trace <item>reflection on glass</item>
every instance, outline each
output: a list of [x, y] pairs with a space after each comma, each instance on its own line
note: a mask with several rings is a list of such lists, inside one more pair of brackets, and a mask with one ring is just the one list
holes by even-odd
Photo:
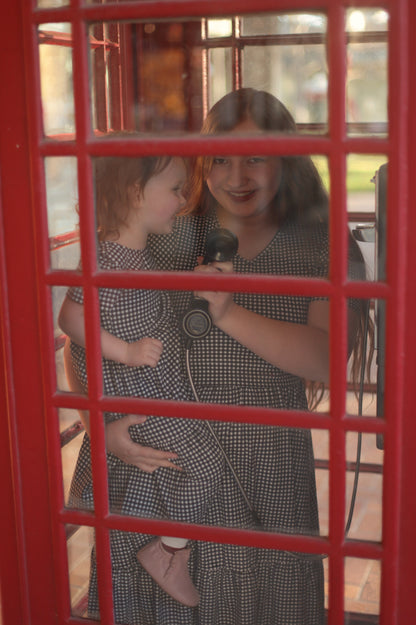
[[41, 89], [44, 131], [46, 135], [66, 134], [75, 132], [72, 60], [72, 45], [70, 24], [43, 24], [38, 27]]
[[356, 325], [356, 335], [349, 337], [350, 345], [354, 344], [354, 351], [348, 363], [347, 374], [347, 395], [346, 402], [348, 415], [357, 415], [374, 416], [376, 410], [374, 393], [377, 371], [375, 349], [375, 327], [373, 302], [369, 300], [363, 300], [356, 298], [350, 298], [347, 303]]
[[275, 46], [245, 46], [243, 53], [243, 83], [255, 88], [264, 89], [272, 93], [282, 100], [291, 111], [298, 123], [327, 123], [327, 67], [325, 46], [321, 44], [311, 45], [287, 46], [283, 45]]
[[372, 9], [366, 8], [353, 8], [346, 11], [346, 30], [349, 32], [378, 31], [386, 31], [388, 27], [389, 14], [383, 9], [379, 8]]
[[61, 452], [63, 473], [64, 500], [66, 504], [68, 501], [71, 483], [79, 451], [83, 438], [83, 428], [79, 414], [76, 410], [71, 409], [59, 408], [59, 423], [61, 442]]
[[311, 155], [311, 158], [316, 168], [321, 179], [325, 189], [328, 195], [330, 190], [330, 183], [328, 161], [328, 157], [321, 155]]
[[[90, 32], [91, 81], [94, 129], [104, 133], [111, 129], [129, 128], [145, 132], [170, 132], [186, 130], [188, 126], [199, 128], [202, 114], [201, 86], [202, 56], [198, 43], [201, 37], [201, 22], [165, 22], [155, 21], [151, 23], [116, 23], [91, 24]], [[122, 50], [128, 50], [131, 66], [125, 67]], [[123, 96], [128, 96], [126, 102], [122, 100]]]
[[346, 478], [346, 506], [348, 521], [348, 531], [347, 535], [349, 539], [376, 541], [381, 541], [382, 533], [382, 493], [384, 453], [376, 446], [376, 435], [348, 432], [346, 442], [347, 473]]
[[232, 19], [206, 19], [207, 27], [207, 34], [208, 38], [223, 37], [227, 37], [232, 35]]
[[[377, 416], [381, 418], [384, 417], [385, 412], [384, 407], [385, 383], [385, 361], [386, 327], [386, 313], [385, 302], [382, 300], [376, 300], [375, 305], [375, 345], [377, 356], [377, 375], [376, 379], [377, 387], [376, 395], [377, 399], [376, 412]], [[384, 442], [382, 434], [377, 434], [377, 445], [379, 449], [384, 449]]]
[[325, 15], [316, 13], [293, 13], [289, 14], [268, 14], [256, 16], [244, 16], [240, 18], [241, 22], [241, 36], [281, 34], [280, 35], [298, 34], [315, 33], [325, 33], [327, 20]]
[[388, 58], [387, 30], [389, 14], [383, 9], [353, 8], [346, 11], [346, 29], [348, 33], [347, 58], [347, 79], [346, 86], [348, 131], [350, 135], [373, 135], [382, 136], [387, 134], [388, 128], [387, 100], [388, 96], [387, 68]]
[[[345, 625], [352, 625], [357, 622], [357, 613], [362, 615], [363, 619], [370, 618], [380, 614], [380, 598], [381, 562], [374, 560], [367, 560], [356, 558], [346, 558], [344, 572], [345, 580], [344, 603], [346, 615], [345, 616]], [[372, 623], [377, 623], [378, 621], [371, 620]]]
[[360, 125], [366, 124], [365, 134], [386, 134], [388, 117], [387, 110], [387, 61], [387, 43], [381, 42], [374, 42], [370, 45], [363, 42], [359, 43], [350, 42], [347, 47], [347, 81], [346, 85], [347, 101], [347, 120], [350, 124], [350, 133], [360, 133]]
[[329, 529], [329, 441], [329, 435], [327, 430], [312, 430], [312, 437], [315, 462], [315, 470], [316, 486], [318, 502], [320, 536], [327, 536]]
[[49, 237], [54, 237], [75, 231], [78, 223], [77, 205], [78, 201], [77, 174], [77, 161], [75, 157], [48, 157], [44, 159], [48, 218], [48, 229]]
[[[374, 248], [376, 236], [375, 228], [378, 215], [382, 218], [384, 228], [386, 217], [386, 195], [385, 191], [380, 192], [380, 186], [378, 182], [378, 173], [381, 167], [386, 161], [386, 157], [382, 155], [356, 154], [348, 154], [347, 159], [347, 202], [348, 212], [360, 214], [355, 222], [352, 215], [350, 222], [351, 228], [364, 253], [367, 244], [372, 244], [373, 257], [369, 268], [368, 279], [374, 279]], [[365, 221], [362, 221], [364, 215]]]
[[[268, 90], [284, 100], [291, 110], [299, 124], [304, 124], [309, 132], [325, 132], [327, 124], [327, 91], [328, 75], [326, 46], [327, 18], [320, 13], [293, 13], [287, 14], [260, 14], [222, 19], [199, 19], [170, 21], [94, 23], [89, 30], [92, 115], [94, 129], [100, 133], [125, 128], [142, 132], [194, 132], [199, 130], [206, 110], [236, 84]], [[385, 12], [364, 9], [348, 13], [348, 32], [347, 118], [350, 134], [385, 134], [387, 126], [387, 41]]]
[[[55, 286], [51, 288], [52, 304], [52, 311], [54, 323], [54, 335], [57, 351], [56, 350], [57, 357], [62, 363], [62, 352], [63, 344], [62, 329], [59, 327], [58, 318], [61, 306], [67, 291], [67, 287], [63, 286]], [[64, 387], [64, 383], [62, 378], [58, 375], [58, 383], [63, 390]]]
[[56, 8], [57, 8], [70, 5], [70, 0], [37, 0], [37, 6], [39, 9]]
[[213, 106], [218, 100], [232, 90], [232, 48], [217, 48], [209, 50], [208, 54], [209, 70], [208, 74], [209, 82], [209, 107]]
[[66, 525], [67, 541], [67, 545], [71, 610], [72, 616], [76, 618], [87, 618], [87, 605], [90, 570], [90, 565], [91, 551], [94, 540], [94, 529], [86, 526]]

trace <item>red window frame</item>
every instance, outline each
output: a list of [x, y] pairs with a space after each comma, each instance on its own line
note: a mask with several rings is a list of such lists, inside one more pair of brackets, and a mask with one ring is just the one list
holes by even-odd
[[[63, 509], [57, 407], [89, 407], [92, 415], [95, 477], [106, 475], [103, 432], [99, 411], [115, 406], [115, 400], [101, 399], [101, 379], [92, 364], [99, 361], [98, 308], [95, 286], [111, 283], [112, 277], [97, 273], [93, 250], [94, 226], [91, 214], [85, 209], [92, 201], [89, 157], [105, 150], [89, 132], [87, 53], [83, 20], [234, 14], [249, 11], [317, 8], [312, 0], [224, 0], [195, 2], [175, 1], [81, 6], [76, 0], [68, 8], [36, 10], [24, 0], [8, 5], [7, 19], [1, 20], [1, 34], [6, 53], [0, 59], [4, 77], [12, 70], [21, 80], [1, 84], [0, 106], [2, 130], [0, 141], [2, 242], [0, 254], [1, 287], [0, 294], [0, 349], [4, 366], [0, 381], [0, 401], [2, 410], [0, 464], [4, 478], [0, 491], [7, 513], [1, 516], [2, 576], [2, 605], [4, 625], [86, 622], [69, 617], [65, 523], [95, 525], [105, 601], [102, 606], [102, 623], [112, 623], [108, 530], [115, 527], [160, 533], [163, 529], [184, 535], [182, 528], [167, 522], [121, 518], [108, 514], [104, 480], [97, 492], [95, 517]], [[331, 417], [301, 413], [220, 407], [215, 418], [269, 423], [328, 429], [330, 433], [330, 523], [328, 539], [278, 535], [198, 526], [186, 529], [187, 537], [329, 554], [329, 624], [343, 624], [344, 557], [376, 558], [382, 561], [380, 625], [404, 625], [413, 621], [414, 607], [408, 581], [414, 581], [416, 511], [414, 449], [416, 426], [413, 414], [413, 389], [416, 372], [416, 329], [411, 317], [416, 303], [416, 290], [411, 269], [416, 266], [416, 251], [411, 237], [416, 225], [416, 212], [411, 210], [412, 172], [416, 170], [416, 123], [414, 119], [416, 92], [411, 69], [415, 51], [416, 6], [411, 0], [383, 1], [383, 6], [390, 12], [389, 109], [389, 137], [385, 140], [345, 138], [344, 51], [343, 12], [349, 1], [321, 0], [319, 7], [327, 11], [329, 24], [329, 112], [330, 136], [234, 142], [235, 153], [264, 152], [323, 153], [329, 156], [333, 218], [331, 222], [331, 282], [296, 281], [308, 293], [323, 293], [331, 296]], [[389, 162], [388, 218], [387, 277], [386, 283], [347, 283], [345, 259], [346, 255], [345, 158], [346, 153], [387, 153]], [[346, 317], [345, 297], [385, 298], [387, 309], [385, 421], [345, 416], [346, 375], [344, 366]], [[42, 138], [35, 25], [56, 20], [73, 22], [76, 123], [76, 141], [53, 141]], [[378, 432], [385, 435], [385, 452], [383, 496], [383, 544], [344, 540], [345, 496], [345, 436], [348, 431]], [[42, 158], [57, 155], [77, 156], [82, 226], [81, 244], [84, 272], [82, 279], [74, 273], [50, 270]], [[51, 312], [50, 285], [83, 284], [85, 291], [91, 401], [56, 392], [54, 349]], [[205, 277], [206, 288], [290, 292], [291, 279], [242, 276]], [[226, 140], [217, 137], [205, 139], [194, 137], [181, 142], [181, 154], [231, 152]], [[129, 284], [172, 289], [172, 274], [151, 274], [129, 278]], [[176, 405], [154, 401], [124, 400], [126, 408], [140, 407], [155, 414], [176, 414]], [[165, 137], [142, 142], [143, 153], [179, 153], [176, 142]], [[196, 288], [196, 276], [176, 274], [175, 288]], [[379, 6], [381, 2], [356, 0], [355, 6]], [[209, 409], [201, 406], [200, 417], [211, 418]], [[129, 147], [118, 145], [120, 152], [128, 153]], [[194, 416], [192, 407], [184, 411], [180, 412]]]

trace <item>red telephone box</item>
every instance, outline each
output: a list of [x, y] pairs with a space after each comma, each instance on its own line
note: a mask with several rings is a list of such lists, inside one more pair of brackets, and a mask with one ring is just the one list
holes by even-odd
[[[416, 169], [416, 92], [414, 81], [416, 6], [411, 0], [358, 1], [334, 0], [259, 0], [108, 2], [72, 0], [20, 0], [3, 8], [1, 27], [3, 50], [1, 57], [0, 138], [1, 240], [0, 345], [3, 367], [0, 379], [2, 500], [0, 532], [2, 625], [45, 625], [87, 622], [72, 610], [68, 579], [67, 529], [79, 526], [94, 528], [101, 575], [101, 623], [113, 624], [108, 531], [113, 528], [159, 533], [164, 522], [117, 517], [108, 513], [103, 426], [95, 425], [91, 436], [95, 440], [94, 473], [97, 485], [95, 515], [65, 508], [59, 415], [62, 410], [88, 409], [91, 415], [100, 415], [106, 400], [102, 396], [100, 376], [92, 372], [100, 357], [96, 288], [104, 279], [97, 274], [90, 158], [107, 153], [99, 135], [111, 129], [134, 128], [142, 133], [133, 146], [144, 154], [182, 154], [188, 156], [227, 148], [226, 137], [213, 144], [197, 132], [209, 104], [209, 90], [218, 87], [209, 81], [209, 66], [217, 49], [230, 50], [220, 57], [230, 66], [231, 89], [246, 84], [242, 58], [244, 44], [237, 16], [296, 12], [324, 14], [328, 24], [325, 36], [328, 71], [326, 127], [309, 125], [309, 134], [279, 140], [254, 138], [232, 149], [255, 153], [287, 151], [323, 155], [327, 158], [331, 206], [331, 275], [323, 293], [331, 298], [331, 393], [329, 414], [295, 414], [275, 411], [272, 424], [311, 428], [329, 432], [329, 505], [328, 536], [315, 538], [194, 526], [191, 538], [326, 554], [328, 558], [328, 624], [378, 622], [382, 625], [406, 625], [414, 621], [413, 599], [416, 513], [414, 447], [415, 431], [413, 387], [416, 374], [416, 331], [411, 312], [416, 308], [416, 286], [413, 276], [416, 254], [412, 236], [416, 228], [416, 217], [412, 202], [413, 174]], [[386, 276], [371, 282], [349, 282], [346, 275], [346, 160], [350, 154], [387, 156]], [[347, 67], [345, 14], [350, 9], [380, 9], [388, 13], [388, 119], [382, 133], [360, 132], [359, 123], [347, 125], [345, 76]], [[346, 372], [341, 355], [346, 353], [345, 297], [384, 301], [386, 315], [383, 419], [348, 415], [346, 407]], [[384, 440], [382, 540], [354, 540], [344, 536], [346, 480], [346, 439], [351, 432], [378, 434]], [[57, 385], [56, 353], [60, 339], [55, 330], [54, 294], [59, 287], [84, 286], [91, 394], [88, 399], [68, 393]], [[82, 276], [71, 266], [51, 263], [51, 248], [73, 243], [72, 235], [52, 234], [47, 215], [48, 198], [47, 167], [55, 157], [70, 159], [77, 173], [81, 228]], [[344, 620], [344, 561], [349, 558], [379, 561], [381, 569], [379, 619]], [[69, 51], [63, 62], [71, 65], [73, 96], [68, 128], [48, 127], [46, 105], [47, 73], [39, 61], [39, 46], [49, 44]], [[157, 288], [193, 289], [199, 284], [194, 276], [161, 274], [135, 278], [131, 284]], [[276, 285], [266, 278], [241, 276], [215, 283], [218, 288], [276, 292]], [[201, 23], [205, 18], [229, 19], [228, 44], [207, 35], [201, 42]], [[219, 417], [265, 423], [270, 417], [260, 410], [248, 409], [242, 416], [230, 406], [223, 406]], [[137, 409], [167, 412], [160, 402], [137, 400]], [[289, 34], [273, 44], [297, 45], [300, 41]], [[182, 93], [175, 90], [175, 76], [187, 75]], [[158, 52], [154, 54], [152, 34], [159, 24]], [[184, 44], [192, 42], [198, 52], [184, 56]], [[135, 119], [135, 107], [147, 107], [148, 115]], [[162, 92], [158, 94], [150, 78], [156, 71]], [[313, 91], [314, 106], [323, 104], [315, 83]], [[162, 102], [164, 126], [156, 125]], [[200, 407], [199, 417], [209, 416], [209, 410]], [[319, 39], [319, 31], [302, 44]], [[299, 288], [313, 289], [305, 279]], [[291, 289], [289, 279], [278, 288]], [[170, 131], [184, 133], [180, 141]], [[121, 37], [118, 24], [126, 25]], [[167, 66], [170, 83], [162, 70]], [[134, 39], [135, 49], [125, 43]]]

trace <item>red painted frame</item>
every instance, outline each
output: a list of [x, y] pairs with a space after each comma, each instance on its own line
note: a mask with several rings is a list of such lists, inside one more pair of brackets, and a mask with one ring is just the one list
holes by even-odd
[[[81, 6], [80, 0], [74, 0], [68, 8], [35, 10], [28, 0], [8, 4], [7, 19], [1, 20], [1, 76], [13, 75], [21, 80], [1, 81], [0, 106], [1, 241], [0, 256], [0, 347], [3, 369], [0, 381], [1, 433], [0, 437], [1, 499], [4, 505], [0, 528], [3, 625], [46, 625], [82, 622], [69, 616], [65, 523], [94, 525], [103, 593], [102, 624], [112, 624], [111, 587], [108, 530], [114, 527], [244, 544], [329, 553], [329, 625], [343, 624], [344, 557], [376, 558], [382, 560], [381, 625], [407, 625], [414, 620], [414, 599], [408, 588], [414, 586], [416, 514], [414, 444], [416, 429], [413, 408], [416, 373], [416, 331], [412, 316], [416, 303], [416, 284], [413, 278], [416, 256], [412, 235], [416, 227], [416, 214], [411, 208], [412, 172], [416, 171], [416, 90], [410, 64], [415, 55], [416, 6], [412, 0], [364, 1], [321, 0], [318, 8], [328, 12], [330, 81], [329, 90], [330, 137], [269, 140], [253, 139], [233, 143], [234, 152], [321, 153], [329, 155], [333, 215], [331, 223], [331, 282], [296, 281], [296, 288], [308, 293], [328, 294], [331, 298], [331, 417], [220, 406], [216, 418], [296, 425], [330, 430], [330, 524], [328, 540], [172, 524], [168, 522], [121, 518], [108, 514], [104, 476], [106, 470], [101, 411], [121, 403], [102, 398], [99, 370], [99, 351], [97, 286], [114, 283], [114, 277], [96, 274], [93, 218], [87, 209], [92, 200], [89, 156], [104, 153], [104, 147], [90, 133], [87, 57], [84, 20], [230, 14], [264, 10], [317, 8], [316, 1], [308, 0], [189, 0]], [[344, 128], [345, 109], [343, 9], [352, 6], [383, 6], [391, 13], [389, 77], [390, 136], [385, 140], [346, 138]], [[387, 283], [346, 283], [346, 248], [345, 155], [349, 153], [385, 153], [390, 161], [389, 180], [388, 250]], [[385, 297], [387, 310], [385, 421], [346, 417], [345, 406], [345, 355], [345, 297]], [[349, 430], [385, 433], [383, 544], [344, 540], [345, 496], [345, 435]], [[42, 139], [35, 25], [53, 21], [73, 21], [74, 64], [77, 141], [52, 142]], [[84, 275], [50, 270], [42, 158], [51, 155], [77, 156], [82, 227], [81, 245]], [[50, 285], [84, 285], [89, 355], [90, 401], [56, 392]], [[64, 510], [56, 408], [88, 406], [91, 411], [94, 469], [97, 487], [96, 516]], [[294, 287], [291, 279], [217, 276], [204, 279], [206, 287], [290, 292]], [[157, 288], [195, 288], [198, 279], [192, 275], [120, 276], [122, 283]], [[217, 153], [228, 144], [225, 139], [186, 137], [180, 144], [181, 154]], [[175, 415], [177, 404], [128, 399], [123, 402], [126, 408]], [[141, 140], [142, 153], [179, 153], [177, 142], [167, 137]], [[118, 141], [116, 150], [128, 154], [133, 147]], [[194, 407], [181, 408], [181, 415], [194, 417]], [[202, 406], [198, 416], [210, 419], [209, 408]]]

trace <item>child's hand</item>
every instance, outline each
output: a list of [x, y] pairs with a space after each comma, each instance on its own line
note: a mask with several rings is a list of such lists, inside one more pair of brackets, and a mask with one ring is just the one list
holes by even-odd
[[123, 361], [125, 365], [138, 367], [146, 365], [153, 368], [157, 366], [158, 363], [163, 350], [163, 345], [160, 340], [148, 337], [146, 337], [138, 341], [131, 343], [126, 343], [126, 350], [125, 357]]

